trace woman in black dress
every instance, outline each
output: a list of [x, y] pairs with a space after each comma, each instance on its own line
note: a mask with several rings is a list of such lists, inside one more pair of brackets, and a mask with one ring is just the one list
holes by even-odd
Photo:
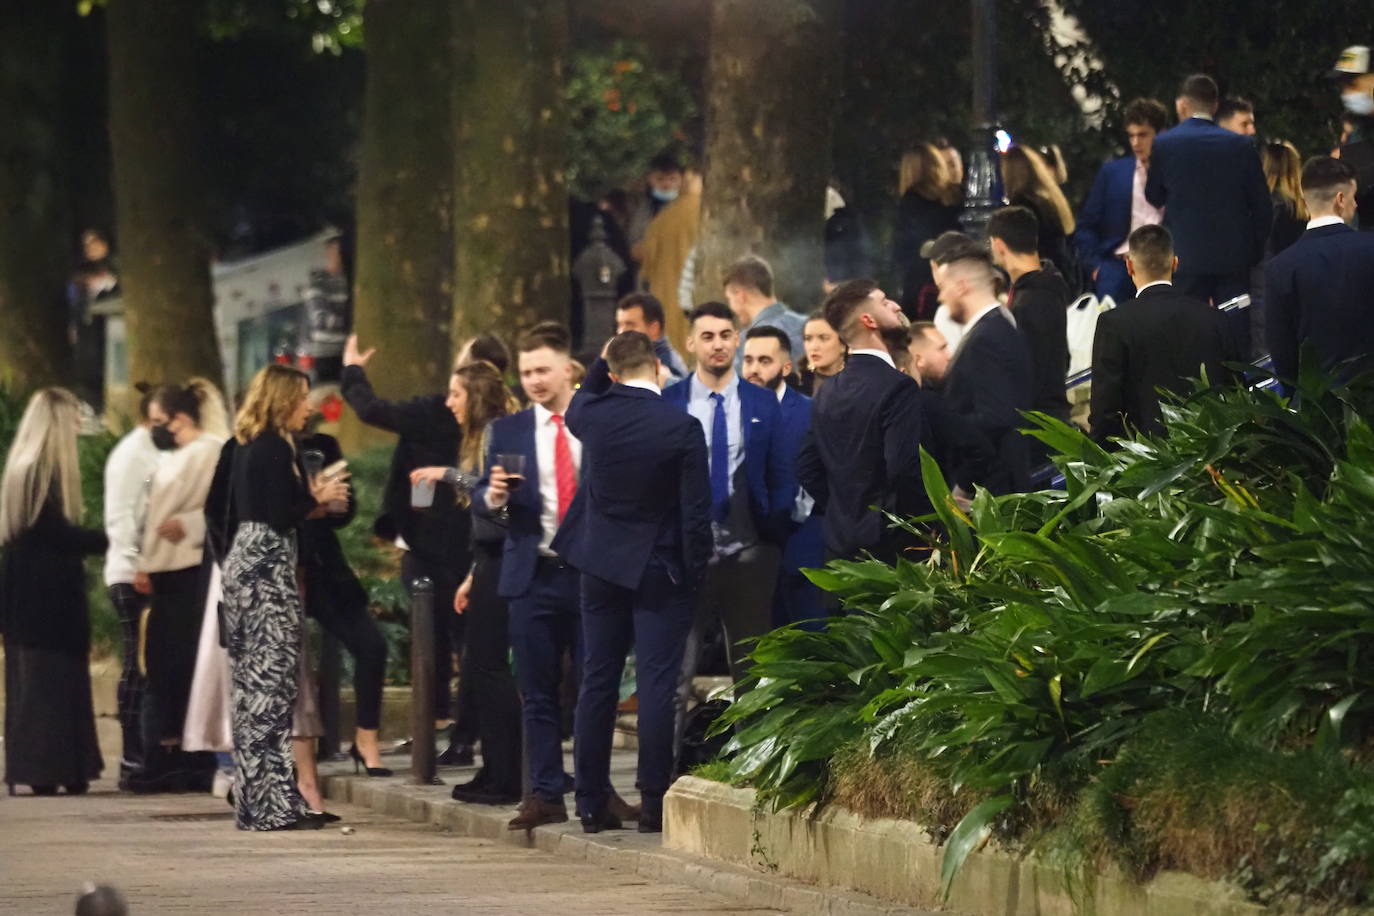
[[921, 246], [946, 231], [956, 231], [960, 228], [958, 219], [962, 208], [962, 190], [958, 178], [952, 175], [946, 157], [932, 143], [918, 145], [904, 154], [901, 160], [898, 191], [900, 196], [893, 237], [892, 261], [894, 270], [901, 279], [902, 287], [900, 303], [908, 318], [929, 320], [938, 304], [929, 260], [921, 255]]
[[312, 814], [299, 792], [293, 768], [291, 739], [303, 621], [297, 574], [299, 525], [328, 502], [348, 500], [348, 487], [342, 478], [305, 480], [291, 435], [301, 430], [309, 417], [308, 378], [297, 370], [271, 364], [255, 376], [236, 421], [235, 437], [240, 444], [234, 455], [230, 487], [237, 524], [223, 570], [224, 636], [231, 665], [231, 714], [234, 744], [236, 814], [240, 830], [319, 829], [323, 819]]
[[77, 446], [80, 412], [79, 400], [66, 390], [51, 388], [38, 391], [29, 401], [0, 477], [0, 632], [5, 640], [5, 780], [12, 796], [17, 785], [29, 785], [36, 795], [53, 794], [60, 785], [70, 794], [82, 794], [103, 769], [96, 733], [89, 668], [90, 629], [82, 557], [105, 552], [107, 541], [103, 532], [79, 528], [82, 505]]

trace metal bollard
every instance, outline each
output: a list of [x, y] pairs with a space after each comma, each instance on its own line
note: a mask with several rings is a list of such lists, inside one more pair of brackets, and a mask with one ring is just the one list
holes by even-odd
[[436, 752], [434, 738], [434, 588], [432, 580], [425, 576], [411, 581], [411, 625], [412, 737], [412, 782], [418, 785], [430, 785], [436, 782]]

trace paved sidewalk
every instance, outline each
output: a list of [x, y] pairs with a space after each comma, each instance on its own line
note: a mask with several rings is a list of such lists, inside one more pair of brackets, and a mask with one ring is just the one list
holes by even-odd
[[382, 916], [453, 914], [604, 914], [769, 914], [780, 909], [744, 905], [701, 890], [655, 881], [607, 862], [586, 863], [504, 843], [458, 836], [449, 831], [339, 802], [329, 804], [357, 832], [346, 836], [338, 828], [296, 833], [249, 833], [235, 830], [226, 804], [207, 795], [132, 796], [118, 793], [104, 780], [85, 798], [0, 797], [0, 914], [69, 914], [83, 882], [113, 883], [127, 895], [133, 916], [167, 913], [246, 914], [376, 914]]

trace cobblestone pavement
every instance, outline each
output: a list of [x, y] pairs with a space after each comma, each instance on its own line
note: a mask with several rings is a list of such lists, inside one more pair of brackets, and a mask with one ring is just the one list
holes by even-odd
[[462, 837], [353, 806], [330, 805], [357, 832], [345, 836], [338, 827], [306, 832], [256, 833], [236, 831], [225, 802], [206, 795], [132, 796], [115, 792], [106, 780], [85, 797], [0, 797], [0, 914], [35, 916], [70, 913], [83, 882], [112, 883], [127, 895], [132, 916], [167, 913], [244, 914], [376, 914], [382, 916], [453, 914], [602, 914], [771, 914], [778, 910], [751, 908], [690, 888], [652, 883], [640, 876], [602, 866], [575, 862], [539, 851]]

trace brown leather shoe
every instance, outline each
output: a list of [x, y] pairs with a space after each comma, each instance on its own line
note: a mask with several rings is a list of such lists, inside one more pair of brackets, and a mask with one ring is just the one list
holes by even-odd
[[561, 800], [557, 802], [547, 802], [531, 794], [523, 801], [516, 816], [507, 825], [509, 830], [531, 830], [542, 825], [567, 822], [569, 818], [565, 803]]
[[606, 811], [623, 822], [628, 821], [639, 821], [641, 814], [641, 806], [629, 804], [612, 789], [606, 804]]

